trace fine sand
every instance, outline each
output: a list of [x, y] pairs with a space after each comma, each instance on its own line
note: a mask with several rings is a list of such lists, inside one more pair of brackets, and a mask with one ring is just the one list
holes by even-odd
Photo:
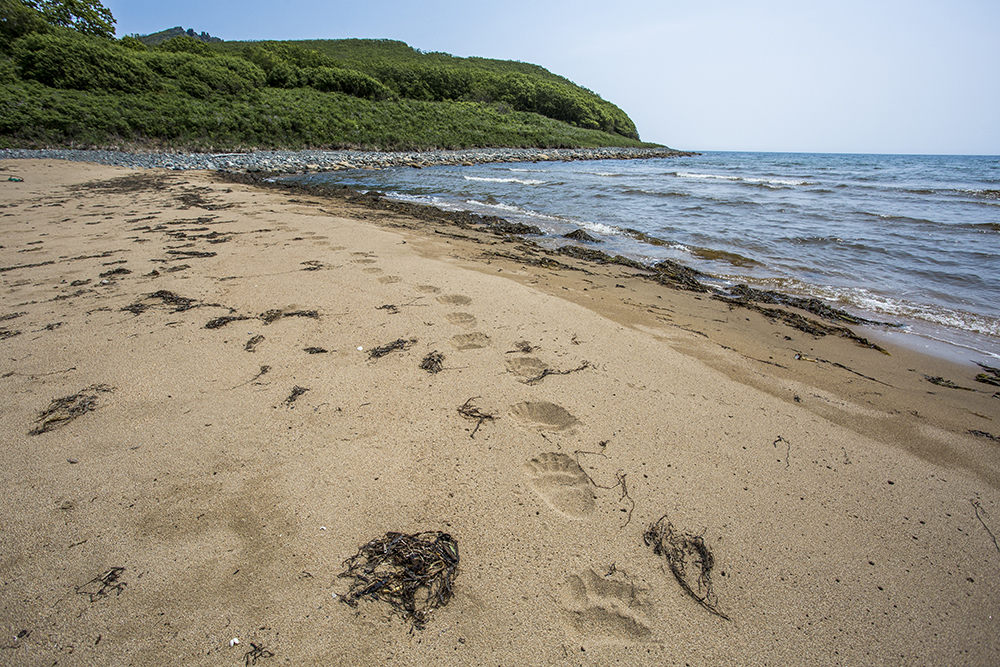
[[[891, 357], [837, 336], [815, 338], [762, 313], [655, 284], [636, 269], [552, 256], [522, 241], [357, 206], [351, 202], [222, 182], [209, 173], [143, 172], [56, 161], [0, 161], [0, 517], [0, 664], [7, 665], [933, 665], [988, 665], [1000, 656], [1000, 402], [975, 365], [959, 366], [885, 344]], [[338, 576], [361, 546], [388, 533], [449, 532], [461, 557], [453, 597], [418, 630], [383, 601], [343, 604], [351, 582]], [[647, 530], [668, 524], [684, 542], [651, 545]], [[710, 585], [699, 573], [711, 554]]]

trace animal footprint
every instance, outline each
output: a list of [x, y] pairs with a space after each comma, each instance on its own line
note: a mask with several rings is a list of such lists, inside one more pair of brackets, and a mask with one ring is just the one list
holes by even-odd
[[564, 584], [562, 592], [563, 612], [566, 630], [580, 639], [597, 642], [624, 644], [650, 640], [652, 633], [646, 618], [650, 606], [643, 591], [627, 580], [604, 578], [589, 569], [579, 575], [570, 575]]
[[565, 431], [579, 424], [579, 420], [565, 409], [558, 405], [548, 402], [523, 402], [511, 407], [511, 414], [516, 420], [533, 425], [540, 430], [557, 431]]
[[441, 289], [435, 286], [431, 285], [417, 285], [416, 290], [425, 293], [431, 293], [436, 294], [441, 292]]
[[490, 338], [481, 332], [472, 332], [474, 333], [456, 335], [452, 337], [452, 343], [457, 350], [462, 350], [481, 349], [490, 346]]
[[467, 328], [471, 328], [475, 326], [477, 321], [475, 316], [469, 313], [461, 312], [454, 312], [452, 313], [448, 313], [445, 317], [450, 323]]
[[395, 284], [401, 282], [402, 278], [400, 276], [391, 275], [387, 276], [379, 277], [378, 282], [384, 284]]
[[507, 366], [510, 371], [520, 376], [532, 378], [539, 376], [546, 370], [546, 365], [540, 360], [534, 357], [516, 357], [507, 361]]
[[437, 297], [437, 299], [440, 303], [451, 305], [468, 305], [472, 303], [472, 299], [468, 296], [456, 294], [446, 295]]
[[551, 508], [571, 518], [578, 519], [584, 518], [593, 512], [595, 507], [595, 499], [591, 480], [574, 459], [564, 453], [547, 452], [525, 463], [525, 471], [532, 487]]

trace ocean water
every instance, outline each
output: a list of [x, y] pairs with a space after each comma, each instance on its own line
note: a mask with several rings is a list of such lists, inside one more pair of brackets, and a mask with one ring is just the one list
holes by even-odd
[[[710, 274], [719, 285], [743, 283], [796, 295], [813, 296], [866, 318], [903, 324], [902, 330], [868, 331], [929, 352], [991, 362], [1000, 357], [1000, 156], [918, 156], [712, 152], [690, 157], [641, 160], [507, 164], [336, 172], [299, 177], [383, 192], [394, 198], [496, 216], [537, 225], [546, 233], [540, 242], [554, 247], [570, 242], [561, 235], [581, 228], [602, 241], [597, 249], [652, 263], [668, 257]], [[660, 244], [645, 243], [626, 231], [632, 229], [664, 241]]]

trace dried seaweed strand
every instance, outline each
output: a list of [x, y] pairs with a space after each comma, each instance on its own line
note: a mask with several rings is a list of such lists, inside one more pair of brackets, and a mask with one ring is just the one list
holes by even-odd
[[565, 375], [584, 370], [590, 367], [590, 363], [588, 361], [584, 361], [582, 365], [576, 368], [567, 370], [557, 370], [549, 368], [545, 368], [540, 375], [521, 381], [525, 384], [531, 385], [536, 384], [546, 377], [552, 375]]
[[629, 494], [626, 482], [626, 474], [620, 470], [616, 472], [616, 478], [621, 491], [621, 495], [618, 501], [628, 500], [630, 503], [630, 507], [626, 521], [621, 528], [625, 528], [630, 524], [636, 504]]
[[[647, 545], [653, 547], [654, 554], [664, 557], [674, 577], [685, 593], [709, 612], [726, 620], [732, 619], [717, 608], [712, 589], [711, 572], [714, 566], [714, 558], [701, 536], [677, 532], [664, 514], [656, 523], [651, 525], [644, 535], [644, 540]], [[706, 592], [701, 596], [694, 590], [694, 586]], [[689, 567], [696, 570], [696, 577], [689, 572]]]
[[970, 500], [975, 512], [977, 518], [991, 538], [997, 551], [1000, 552], [1000, 545], [998, 545], [997, 538], [983, 520], [980, 513], [982, 509], [978, 500]]
[[109, 597], [113, 591], [116, 596], [121, 594], [127, 584], [119, 579], [125, 568], [123, 567], [113, 567], [101, 575], [76, 588], [76, 592], [81, 595], [87, 595], [92, 603], [103, 597]]
[[249, 667], [257, 664], [259, 659], [274, 657], [274, 653], [261, 644], [250, 642], [251, 650], [246, 652], [244, 655], [245, 666]]
[[459, 414], [465, 418], [477, 421], [477, 425], [470, 435], [470, 438], [474, 438], [475, 433], [477, 432], [484, 421], [491, 421], [495, 419], [494, 415], [488, 413], [484, 413], [473, 406], [471, 402], [481, 397], [477, 396], [469, 399], [461, 406], [458, 409]]

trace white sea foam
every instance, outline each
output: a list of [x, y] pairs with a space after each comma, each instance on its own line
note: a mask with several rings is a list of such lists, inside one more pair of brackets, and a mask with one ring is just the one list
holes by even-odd
[[624, 233], [620, 229], [614, 226], [600, 223], [578, 220], [579, 221], [573, 221], [581, 227], [591, 231], [605, 235], [612, 236], [622, 235]]
[[722, 180], [734, 182], [740, 182], [758, 185], [764, 185], [768, 187], [783, 187], [813, 185], [811, 182], [786, 179], [762, 178], [754, 178], [712, 174], [706, 174], [686, 172], [677, 172], [675, 175], [682, 178], [713, 180]]
[[526, 209], [513, 205], [508, 204], [484, 202], [479, 200], [469, 199], [465, 203], [475, 209], [487, 209], [500, 211], [506, 213], [543, 220], [562, 221], [562, 219]]
[[[384, 194], [391, 199], [413, 203], [433, 205], [438, 206], [442, 206], [447, 205], [445, 201], [437, 197], [422, 195], [411, 195], [402, 193], [388, 192]], [[374, 192], [369, 190], [367, 193]]]
[[465, 175], [464, 179], [468, 181], [472, 181], [498, 183], [515, 183], [525, 185], [544, 185], [547, 181], [535, 179], [503, 178], [477, 177]]
[[872, 319], [872, 313], [882, 319], [900, 318], [915, 321], [919, 321], [988, 336], [1000, 337], [1000, 319], [940, 305], [923, 304], [896, 297], [890, 297], [876, 293], [862, 287], [840, 287], [825, 285], [814, 285], [795, 279], [781, 278], [762, 281], [742, 276], [720, 276], [733, 284], [748, 282], [764, 289], [772, 289], [822, 299], [840, 307], [852, 308], [863, 316]]

